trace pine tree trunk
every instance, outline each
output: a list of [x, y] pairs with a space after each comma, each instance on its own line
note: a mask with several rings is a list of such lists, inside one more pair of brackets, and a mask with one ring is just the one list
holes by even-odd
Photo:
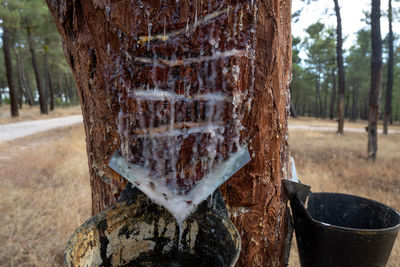
[[340, 10], [338, 0], [334, 0], [336, 17], [337, 19], [337, 39], [336, 46], [337, 54], [338, 76], [339, 85], [338, 100], [338, 129], [337, 134], [344, 134], [344, 106], [345, 84], [345, 76], [343, 59], [342, 42], [343, 44], [342, 37], [342, 30]]
[[54, 109], [54, 91], [51, 78], [51, 75], [48, 62], [48, 53], [46, 48], [44, 52], [45, 65], [46, 79], [46, 83], [49, 89], [50, 95], [50, 111], [53, 111]]
[[352, 121], [355, 122], [357, 120], [358, 116], [358, 100], [359, 88], [357, 85], [355, 88], [354, 86], [353, 92], [352, 109]]
[[21, 88], [23, 96], [24, 95], [26, 102], [29, 106], [33, 106], [34, 103], [32, 94], [31, 93], [29, 89], [26, 85], [26, 81], [25, 83], [24, 78], [23, 68], [21, 63], [20, 52], [16, 53], [17, 66], [18, 74], [18, 79], [19, 85]]
[[332, 120], [335, 116], [335, 110], [336, 96], [337, 95], [336, 90], [336, 79], [335, 70], [332, 70], [332, 91], [330, 101], [330, 119]]
[[326, 118], [327, 109], [328, 95], [328, 90], [327, 86], [324, 86], [324, 102], [323, 107], [322, 118]]
[[[203, 59], [202, 55], [190, 50], [186, 52], [178, 49], [193, 40], [195, 48], [203, 44], [207, 53], [214, 49], [223, 49], [225, 43], [231, 40], [223, 35], [223, 31], [233, 25], [241, 29], [238, 33], [255, 46], [254, 61], [250, 60], [239, 69], [235, 69], [239, 83], [248, 84], [250, 76], [254, 75], [254, 91], [252, 103], [244, 107], [243, 125], [245, 130], [240, 138], [247, 141], [252, 161], [224, 184], [222, 189], [228, 209], [242, 237], [242, 250], [238, 266], [284, 266], [287, 228], [287, 199], [282, 192], [281, 179], [288, 176], [288, 163], [287, 122], [289, 114], [289, 86], [291, 59], [291, 1], [278, 0], [240, 1], [215, 0], [204, 2], [184, 0], [154, 1], [141, 1], [149, 13], [144, 13], [135, 1], [115, 1], [111, 3], [97, 0], [87, 1], [46, 0], [64, 42], [64, 52], [74, 75], [78, 88], [85, 126], [92, 193], [92, 212], [97, 213], [114, 204], [126, 181], [107, 166], [108, 161], [121, 142], [118, 132], [118, 114], [120, 110], [118, 91], [120, 86], [137, 87], [148, 79], [158, 80], [166, 75], [155, 71], [149, 76], [143, 65], [135, 70], [130, 67], [135, 60], [150, 61], [156, 45], [166, 40], [164, 32], [180, 34], [183, 45], [170, 47], [188, 56]], [[211, 68], [204, 75], [216, 75], [214, 79], [208, 79], [207, 83], [221, 80], [226, 71]], [[257, 12], [256, 31], [246, 37], [249, 29], [246, 25], [252, 23], [253, 12]], [[197, 29], [204, 28], [203, 32], [192, 40], [186, 37], [191, 28]], [[184, 81], [197, 72], [188, 70], [177, 74]], [[174, 50], [165, 49], [157, 52], [166, 56]], [[143, 76], [128, 75], [132, 71], [143, 71]], [[209, 28], [201, 25], [209, 20], [214, 21]], [[123, 77], [124, 85], [110, 73]], [[255, 65], [253, 75], [245, 67]], [[217, 39], [208, 37], [204, 39], [206, 34], [215, 34]], [[226, 50], [241, 44], [228, 44]], [[138, 18], [147, 23], [138, 25]], [[183, 64], [179, 59], [172, 63]], [[235, 48], [227, 51], [242, 51]], [[217, 50], [215, 55], [222, 55]]]
[[20, 60], [19, 69], [20, 69], [23, 86], [25, 89], [25, 93], [27, 97], [28, 101], [28, 103], [31, 107], [32, 106], [35, 104], [34, 96], [33, 98], [32, 92], [30, 88], [29, 84], [26, 78], [24, 67]]
[[388, 75], [387, 79], [386, 98], [385, 102], [384, 125], [384, 131], [383, 129], [384, 134], [388, 134], [388, 126], [389, 124], [392, 120], [392, 102], [393, 82], [393, 78], [394, 72], [393, 74], [394, 62], [393, 34], [392, 23], [392, 2], [393, 1], [389, 0], [388, 16], [389, 26], [388, 49]]
[[9, 37], [10, 33], [8, 28], [3, 26], [3, 38], [2, 36], [3, 44], [3, 51], [4, 53], [5, 65], [7, 80], [9, 90], [11, 111], [11, 117], [15, 117], [19, 116], [18, 105], [18, 96], [15, 87], [13, 77], [12, 61], [10, 47], [9, 41]]
[[382, 74], [382, 44], [380, 26], [380, 0], [372, 0], [371, 17], [371, 79], [369, 99], [369, 106], [368, 129], [368, 157], [374, 159], [376, 158], [378, 148], [377, 139], [377, 125], [379, 117], [379, 100], [381, 84]]
[[28, 44], [31, 56], [32, 64], [34, 71], [36, 83], [38, 89], [40, 110], [41, 114], [48, 114], [47, 96], [45, 91], [43, 89], [40, 78], [40, 74], [38, 68], [34, 44], [32, 38], [31, 32], [31, 28], [28, 24], [26, 27], [28, 42]]

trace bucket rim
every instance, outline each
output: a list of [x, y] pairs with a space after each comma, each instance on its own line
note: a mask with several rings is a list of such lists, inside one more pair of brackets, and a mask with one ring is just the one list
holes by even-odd
[[377, 204], [394, 212], [398, 216], [398, 221], [396, 225], [390, 227], [374, 229], [356, 228], [347, 227], [330, 224], [321, 222], [313, 218], [310, 214], [306, 208], [304, 204], [298, 197], [296, 198], [300, 203], [303, 207], [306, 212], [307, 217], [313, 224], [322, 228], [339, 230], [343, 232], [356, 232], [362, 234], [366, 234], [383, 233], [387, 233], [396, 231], [397, 232], [400, 228], [400, 213], [395, 209], [387, 205], [377, 201], [371, 199], [350, 194], [339, 193], [331, 192], [315, 192], [317, 193], [312, 192], [307, 196], [314, 195], [331, 195], [351, 197], [369, 201], [370, 202]]

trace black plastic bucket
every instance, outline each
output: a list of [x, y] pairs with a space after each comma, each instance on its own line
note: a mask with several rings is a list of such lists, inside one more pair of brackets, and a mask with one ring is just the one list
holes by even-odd
[[306, 267], [312, 266], [319, 267], [323, 266], [330, 267], [371, 267], [386, 266], [390, 254], [400, 227], [400, 214], [392, 208], [372, 200], [350, 195], [331, 193], [313, 193], [308, 196], [307, 209], [298, 197], [294, 198], [291, 203], [301, 266]]

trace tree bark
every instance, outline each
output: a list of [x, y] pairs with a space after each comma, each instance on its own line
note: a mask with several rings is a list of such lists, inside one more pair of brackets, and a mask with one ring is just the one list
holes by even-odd
[[393, 80], [394, 72], [393, 74], [394, 62], [393, 34], [392, 23], [392, 2], [393, 1], [389, 0], [388, 17], [389, 26], [388, 47], [388, 72], [387, 81], [386, 96], [385, 105], [384, 124], [384, 128], [383, 132], [384, 134], [388, 134], [388, 124], [391, 122], [392, 118], [392, 100], [393, 84]]
[[369, 106], [368, 129], [368, 158], [376, 159], [378, 147], [377, 140], [377, 125], [379, 117], [379, 100], [381, 83], [382, 75], [382, 44], [380, 26], [380, 0], [372, 0], [371, 17], [371, 78], [369, 98]]
[[50, 95], [50, 111], [53, 111], [54, 109], [54, 90], [51, 78], [51, 75], [48, 62], [48, 55], [47, 48], [45, 48], [44, 51], [45, 66], [46, 78], [46, 83], [49, 89]]
[[43, 89], [40, 78], [40, 74], [38, 68], [36, 57], [35, 49], [33, 39], [32, 41], [31, 28], [28, 23], [29, 22], [25, 22], [27, 23], [26, 29], [27, 33], [28, 44], [31, 56], [32, 64], [34, 71], [36, 83], [38, 89], [40, 110], [41, 114], [48, 114], [47, 94], [46, 93]]
[[338, 98], [338, 129], [337, 134], [344, 134], [344, 106], [345, 84], [345, 76], [343, 59], [342, 42], [343, 44], [342, 37], [342, 30], [340, 10], [338, 0], [334, 0], [336, 17], [337, 19], [337, 39], [336, 46], [337, 54], [338, 76], [338, 83], [339, 87]]
[[335, 116], [335, 110], [336, 96], [337, 95], [336, 90], [336, 76], [334, 68], [332, 71], [332, 91], [330, 101], [330, 119], [332, 120]]
[[[108, 4], [101, 0], [87, 1], [46, 0], [63, 40], [64, 52], [74, 75], [77, 84], [84, 120], [86, 135], [92, 193], [92, 212], [97, 213], [114, 204], [116, 199], [127, 182], [107, 166], [108, 161], [121, 142], [118, 132], [118, 115], [120, 108], [118, 93], [121, 88], [119, 77], [124, 74], [124, 86], [138, 86], [135, 81], [142, 83], [149, 78], [144, 66], [131, 70], [131, 63], [140, 58], [153, 58], [152, 54], [165, 37], [163, 28], [167, 24], [166, 31], [182, 32], [179, 42], [195, 42], [195, 46], [204, 45], [206, 52], [211, 53], [211, 45], [220, 49], [232, 49], [232, 45], [227, 45], [229, 38], [222, 35], [225, 29], [232, 26], [243, 27], [238, 33], [255, 48], [254, 58], [238, 69], [239, 84], [250, 84], [254, 80], [254, 91], [248, 99], [254, 99], [244, 109], [243, 124], [244, 128], [240, 136], [241, 143], [246, 140], [252, 157], [252, 161], [224, 184], [222, 189], [228, 209], [232, 214], [231, 218], [242, 235], [242, 250], [238, 266], [284, 266], [287, 228], [287, 197], [282, 193], [281, 179], [287, 177], [289, 172], [287, 133], [287, 123], [290, 109], [289, 88], [291, 61], [291, 1], [278, 0], [240, 1], [204, 1], [203, 6], [199, 6], [200, 1], [142, 1], [149, 14], [143, 13], [137, 3], [129, 1], [113, 1]], [[213, 21], [211, 26], [191, 41], [186, 34], [193, 24], [196, 30], [196, 21], [201, 24], [206, 14], [211, 14], [217, 10], [230, 13], [225, 15], [207, 16]], [[181, 80], [188, 79], [197, 72], [187, 70], [178, 74]], [[194, 57], [202, 56], [192, 49], [182, 52], [178, 49], [178, 60], [182, 53]], [[256, 30], [246, 36], [249, 31], [248, 27], [257, 16]], [[130, 71], [143, 71], [144, 77], [129, 76]], [[168, 56], [172, 51], [167, 49], [159, 50], [159, 54]], [[157, 82], [163, 74], [153, 71]], [[254, 73], [249, 72], [245, 67], [254, 65]], [[146, 41], [142, 47], [137, 41], [139, 37]], [[205, 76], [214, 74], [211, 67]], [[217, 39], [203, 35], [214, 34]], [[150, 38], [160, 38], [160, 41], [154, 41]], [[217, 24], [226, 19], [228, 23]], [[115, 73], [118, 79], [114, 77], [108, 73]], [[218, 75], [224, 75], [221, 68]], [[147, 23], [139, 24], [138, 19]], [[216, 75], [215, 81], [222, 80]], [[207, 81], [212, 84], [213, 79]]]
[[3, 48], [5, 63], [6, 74], [9, 91], [10, 98], [11, 116], [15, 117], [19, 116], [18, 105], [18, 96], [15, 87], [13, 77], [13, 73], [12, 62], [10, 46], [9, 41], [9, 37], [10, 33], [8, 28], [3, 26], [3, 38], [2, 36], [3, 44]]

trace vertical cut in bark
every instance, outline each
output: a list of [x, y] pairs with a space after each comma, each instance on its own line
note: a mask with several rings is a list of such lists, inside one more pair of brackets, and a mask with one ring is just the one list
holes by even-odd
[[19, 116], [18, 105], [18, 96], [15, 88], [14, 81], [12, 65], [11, 51], [9, 42], [10, 32], [8, 28], [7, 27], [3, 27], [3, 33], [2, 38], [3, 44], [3, 48], [5, 63], [6, 74], [7, 78], [7, 82], [9, 90], [10, 100], [11, 116], [14, 117]]
[[[178, 188], [183, 193], [202, 176], [204, 170], [198, 162], [192, 163], [194, 153], [203, 154], [209, 167], [228, 156], [245, 143], [249, 148], [252, 161], [227, 182], [222, 189], [234, 222], [242, 235], [242, 253], [238, 266], [282, 266], [285, 259], [284, 251], [287, 219], [286, 198], [281, 191], [281, 179], [287, 177], [288, 163], [287, 122], [290, 106], [288, 87], [291, 75], [291, 36], [290, 25], [291, 1], [276, 0], [266, 1], [239, 1], [233, 0], [193, 1], [106, 1], [102, 0], [84, 1], [46, 0], [63, 39], [64, 51], [77, 83], [84, 119], [87, 141], [93, 204], [92, 209], [94, 214], [114, 204], [126, 181], [107, 166], [109, 160], [115, 150], [119, 147], [129, 161], [153, 170], [155, 176], [164, 177], [174, 173], [174, 168], [181, 170], [177, 175]], [[158, 149], [169, 146], [162, 138], [158, 139], [160, 130], [170, 131], [170, 126], [174, 130], [169, 134], [189, 133], [180, 144], [161, 151], [177, 152], [177, 163], [164, 161], [165, 157]], [[197, 134], [197, 125], [209, 127], [212, 122], [215, 127], [224, 126], [224, 131], [215, 130], [215, 136], [221, 136], [221, 140], [216, 140], [215, 152], [222, 157], [211, 162], [213, 147], [200, 147], [214, 136], [211, 132]], [[142, 154], [145, 150], [157, 154], [160, 160], [154, 161]], [[236, 126], [235, 107], [240, 120], [241, 128]], [[205, 102], [222, 102], [215, 105]]]
[[371, 17], [371, 52], [372, 50], [371, 59], [371, 77], [369, 99], [369, 107], [368, 130], [368, 158], [375, 159], [377, 154], [378, 147], [377, 136], [377, 125], [379, 117], [379, 100], [381, 83], [382, 75], [382, 44], [380, 26], [380, 0], [372, 0]]
[[337, 40], [336, 45], [337, 55], [338, 77], [338, 129], [337, 134], [344, 134], [344, 106], [345, 84], [345, 76], [343, 59], [342, 42], [343, 44], [342, 37], [342, 30], [340, 10], [338, 0], [334, 0], [336, 17], [337, 19]]

